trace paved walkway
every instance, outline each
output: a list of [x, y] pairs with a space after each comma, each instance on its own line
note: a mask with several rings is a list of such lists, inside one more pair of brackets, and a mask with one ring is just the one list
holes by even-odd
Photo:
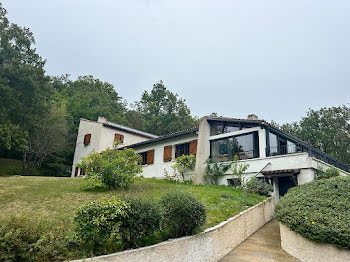
[[278, 221], [272, 220], [265, 225], [234, 249], [219, 262], [287, 262], [295, 262], [300, 261], [293, 257], [288, 254], [281, 248], [280, 243], [280, 234]]

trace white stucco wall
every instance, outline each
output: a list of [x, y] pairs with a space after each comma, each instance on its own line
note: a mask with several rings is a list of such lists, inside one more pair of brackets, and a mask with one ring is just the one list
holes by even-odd
[[[71, 176], [74, 177], [76, 165], [81, 162], [82, 159], [88, 155], [93, 152], [101, 152], [109, 148], [113, 148], [115, 134], [119, 134], [124, 135], [124, 142], [117, 147], [125, 146], [144, 141], [150, 139], [143, 136], [138, 136], [138, 135], [109, 127], [103, 125], [103, 122], [89, 121], [91, 120], [81, 119], [80, 121], [76, 143]], [[84, 138], [86, 134], [91, 134], [91, 140], [89, 145], [84, 145]], [[100, 121], [106, 121], [102, 118], [99, 118]]]
[[275, 202], [275, 198], [271, 198], [259, 204], [246, 210], [218, 225], [208, 229], [203, 232], [196, 235], [167, 241], [154, 245], [133, 250], [130, 250], [83, 260], [76, 260], [75, 262], [89, 261], [104, 262], [120, 262], [124, 261], [133, 262], [163, 262], [167, 261], [178, 262], [217, 262], [262, 226], [273, 218]]
[[[146, 151], [154, 149], [154, 164], [146, 165], [143, 166], [142, 176], [148, 178], [165, 178], [165, 169], [169, 175], [173, 175], [175, 170], [171, 167], [175, 162], [175, 146], [179, 144], [185, 143], [197, 139], [197, 134], [189, 134], [183, 136], [172, 138], [147, 145], [137, 147], [135, 150], [138, 153], [146, 152]], [[163, 162], [164, 156], [164, 146], [168, 146], [172, 144], [172, 160], [168, 162]], [[190, 178], [194, 171], [189, 171], [186, 178]]]
[[319, 243], [309, 240], [305, 238], [299, 234], [291, 230], [280, 222], [281, 246], [286, 252], [304, 262], [343, 262], [350, 261], [350, 251], [348, 250], [337, 248], [331, 244]]

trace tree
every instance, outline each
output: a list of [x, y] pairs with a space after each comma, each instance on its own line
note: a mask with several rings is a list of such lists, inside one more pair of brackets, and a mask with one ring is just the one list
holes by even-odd
[[302, 118], [301, 121], [283, 125], [280, 128], [286, 132], [302, 140], [307, 142], [326, 153], [331, 155], [344, 163], [350, 164], [350, 108], [344, 105], [338, 107], [322, 108], [319, 110], [314, 110], [310, 109], [307, 113], [307, 116]]
[[47, 113], [43, 115], [41, 119], [38, 120], [36, 128], [28, 135], [28, 150], [25, 151], [23, 159], [23, 175], [32, 175], [35, 169], [40, 167], [42, 163], [48, 156], [52, 156], [53, 154], [62, 151], [66, 146], [66, 142], [65, 138], [67, 134], [67, 125], [65, 117], [66, 115], [65, 107], [61, 105], [53, 105]]
[[[32, 133], [36, 128], [36, 124], [43, 114], [48, 111], [50, 104], [50, 97], [52, 90], [48, 84], [50, 79], [45, 75], [44, 66], [45, 62], [36, 52], [34, 47], [35, 41], [33, 35], [28, 28], [22, 28], [15, 24], [9, 22], [6, 16], [7, 12], [0, 2], [0, 101], [0, 129], [4, 132], [11, 130], [15, 131], [7, 142], [0, 144], [0, 151], [4, 154], [8, 154], [11, 152], [21, 155], [24, 148], [17, 145], [27, 145], [27, 135]], [[11, 145], [8, 144], [9, 140]]]
[[232, 164], [232, 169], [231, 167], [232, 173], [232, 175], [239, 178], [241, 187], [242, 195], [243, 196], [245, 195], [246, 183], [246, 181], [244, 177], [244, 172], [249, 168], [249, 164], [245, 163], [243, 164], [239, 163], [237, 155], [235, 155]]
[[195, 165], [196, 157], [195, 155], [183, 155], [181, 156], [180, 156], [175, 159], [175, 163], [172, 166], [172, 168], [180, 174], [182, 178], [182, 181], [185, 181], [185, 173], [187, 170], [191, 170], [193, 169]]
[[122, 150], [115, 150], [108, 149], [100, 153], [91, 153], [88, 157], [84, 158], [79, 166], [83, 169], [85, 173], [87, 178], [91, 181], [99, 183], [104, 186], [108, 188], [127, 188], [135, 181], [136, 175], [142, 172], [142, 164], [141, 166], [142, 159], [140, 155], [135, 153], [133, 149], [129, 148], [125, 148]]
[[142, 95], [141, 99], [137, 104], [137, 108], [144, 120], [144, 131], [158, 135], [162, 135], [193, 127], [198, 123], [190, 114], [190, 110], [185, 103], [185, 99], [178, 98], [178, 95], [171, 92], [165, 87], [162, 81], [160, 81], [153, 85], [153, 88], [150, 93], [146, 91]]

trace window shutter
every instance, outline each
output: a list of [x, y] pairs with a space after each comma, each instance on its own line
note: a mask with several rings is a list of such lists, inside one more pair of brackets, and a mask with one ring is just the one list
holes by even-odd
[[115, 136], [114, 141], [117, 142], [123, 143], [124, 141], [124, 135], [119, 134], [115, 134]]
[[77, 166], [75, 169], [75, 178], [78, 174], [78, 172], [79, 168]]
[[147, 164], [153, 164], [154, 162], [154, 149], [147, 151]]
[[165, 146], [164, 149], [164, 162], [167, 162], [172, 160], [172, 147], [170, 144], [169, 146]]
[[84, 137], [84, 145], [86, 145], [90, 144], [91, 138], [91, 134], [86, 134]]
[[197, 151], [197, 140], [192, 140], [194, 141], [190, 141], [189, 152], [190, 155], [196, 155]]

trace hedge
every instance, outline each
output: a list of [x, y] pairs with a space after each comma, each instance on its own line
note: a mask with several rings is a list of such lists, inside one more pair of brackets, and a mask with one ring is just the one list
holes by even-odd
[[350, 249], [350, 177], [335, 177], [328, 179], [318, 180], [290, 189], [286, 195], [282, 198], [276, 206], [275, 215], [277, 219], [292, 230], [313, 241], [320, 242], [329, 243], [341, 248]]

